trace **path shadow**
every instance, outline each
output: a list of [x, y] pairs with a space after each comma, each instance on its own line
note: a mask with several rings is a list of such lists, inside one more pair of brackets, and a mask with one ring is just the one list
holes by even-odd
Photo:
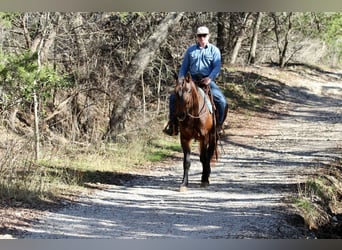
[[[335, 72], [323, 69], [321, 67], [304, 63], [288, 63], [286, 68], [290, 71], [293, 72], [297, 74], [302, 72], [305, 71], [309, 76], [320, 77], [323, 75], [325, 75], [328, 79], [333, 80], [341, 80], [342, 78], [342, 74], [340, 73]], [[304, 69], [302, 70], [298, 70], [298, 68]], [[304, 76], [306, 75], [302, 73], [303, 77]]]
[[[311, 92], [307, 88], [288, 86], [283, 82], [251, 72], [235, 71], [225, 75], [224, 80], [232, 84], [244, 86], [254, 85], [247, 90], [252, 94], [263, 96], [264, 100], [264, 105], [260, 106], [246, 100], [234, 92], [225, 91], [225, 95], [239, 107], [250, 110], [267, 113], [271, 113], [276, 116], [280, 117], [286, 114], [275, 111], [271, 111], [270, 107], [282, 101], [288, 102], [288, 106], [292, 106], [305, 105], [311, 107], [310, 112], [302, 115], [298, 115], [291, 117], [294, 119], [300, 119], [308, 121], [316, 121], [330, 123], [342, 122], [342, 110], [338, 113], [328, 110], [329, 107], [338, 108], [342, 107], [342, 98], [339, 96], [329, 95], [323, 96]], [[342, 81], [341, 74], [326, 72], [318, 68], [314, 68], [316, 72], [321, 73], [332, 74], [337, 77]], [[332, 88], [336, 91], [340, 91], [342, 97], [342, 87], [333, 87], [325, 86], [322, 91], [327, 91]], [[322, 108], [327, 108], [326, 110], [322, 110]]]
[[[251, 183], [244, 183], [231, 181], [226, 184], [214, 184], [201, 196], [195, 195], [201, 188], [192, 186], [188, 196], [177, 192], [162, 194], [151, 193], [151, 189], [163, 189], [165, 185], [173, 184], [171, 182], [159, 181], [148, 176], [142, 176], [143, 180], [138, 178], [134, 178], [132, 187], [124, 187], [106, 191], [113, 194], [101, 199], [98, 204], [93, 200], [80, 202], [67, 210], [59, 211], [59, 215], [51, 218], [43, 233], [39, 231], [30, 233], [28, 238], [44, 238], [48, 239], [61, 238], [65, 239], [72, 238], [136, 238], [171, 239], [236, 238], [263, 238], [268, 239], [299, 238], [298, 229], [288, 228], [282, 228], [282, 218], [276, 224], [270, 224], [270, 217], [278, 213], [282, 217], [287, 218], [287, 213], [280, 207], [271, 207], [267, 204], [277, 203], [277, 198], [258, 196], [248, 198], [246, 194], [251, 193], [258, 194], [259, 190], [280, 190], [284, 191], [295, 188], [294, 186], [274, 183], [270, 184], [265, 183], [260, 185]], [[241, 194], [240, 198], [234, 195], [219, 196], [210, 194], [216, 192]], [[250, 223], [258, 223], [266, 226], [263, 230], [250, 226]], [[87, 208], [87, 214], [75, 212], [79, 207]], [[140, 189], [135, 194], [130, 190], [137, 185]], [[236, 227], [236, 231], [227, 229], [231, 226]], [[250, 204], [262, 204], [266, 205], [251, 206]], [[232, 206], [228, 204], [241, 204]], [[75, 233], [75, 227], [79, 229]], [[304, 226], [300, 231], [304, 231]]]

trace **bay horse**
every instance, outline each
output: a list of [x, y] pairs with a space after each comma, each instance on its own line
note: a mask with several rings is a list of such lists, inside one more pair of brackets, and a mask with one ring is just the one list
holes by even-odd
[[191, 163], [190, 159], [192, 139], [199, 140], [200, 152], [200, 160], [202, 167], [201, 187], [207, 187], [209, 184], [209, 178], [211, 171], [211, 161], [215, 153], [217, 159], [217, 143], [218, 137], [216, 133], [215, 116], [214, 105], [211, 113], [206, 103], [203, 93], [201, 95], [199, 88], [192, 79], [190, 75], [187, 75], [182, 83], [177, 83], [175, 89], [175, 114], [178, 120], [180, 136], [180, 141], [183, 152], [183, 179], [180, 187], [180, 191], [185, 191], [187, 188], [189, 180], [188, 175]]

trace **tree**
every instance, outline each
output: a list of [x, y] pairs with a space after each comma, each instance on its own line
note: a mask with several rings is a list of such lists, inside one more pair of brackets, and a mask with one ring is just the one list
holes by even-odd
[[242, 13], [241, 24], [240, 30], [237, 36], [233, 50], [230, 61], [230, 64], [235, 64], [239, 51], [241, 47], [242, 42], [246, 37], [246, 31], [250, 24], [250, 20], [249, 18], [251, 14], [251, 12], [244, 12], [246, 13]]
[[[33, 129], [35, 148], [35, 157], [37, 161], [39, 159], [40, 147], [39, 114], [39, 106], [44, 102], [39, 99], [44, 99], [51, 93], [51, 89], [59, 85], [61, 79], [51, 67], [42, 65], [42, 62], [46, 61], [46, 58], [48, 51], [52, 44], [56, 34], [54, 26], [50, 21], [50, 13], [47, 12], [36, 17], [37, 27], [38, 27], [34, 37], [30, 32], [27, 26], [29, 15], [26, 13], [19, 17], [20, 22], [26, 42], [26, 50], [19, 55], [7, 54], [3, 57], [3, 64], [0, 68], [0, 77], [2, 81], [2, 86], [4, 89], [8, 98], [14, 100], [19, 100], [23, 103], [33, 103], [34, 116]], [[44, 108], [40, 107], [40, 111]]]
[[253, 64], [255, 63], [256, 51], [258, 38], [260, 26], [263, 14], [262, 12], [258, 12], [257, 15], [256, 20], [254, 24], [253, 33], [250, 50], [249, 52], [248, 61], [249, 64]]
[[[9, 77], [0, 79], [0, 118], [11, 122], [19, 133], [33, 138], [34, 126], [34, 105], [32, 87], [29, 77], [38, 72], [38, 64], [41, 63], [41, 75], [46, 73], [46, 80], [36, 76], [40, 132], [42, 138], [56, 142], [96, 142], [102, 139], [105, 133], [110, 139], [122, 132], [126, 134], [131, 127], [139, 134], [144, 125], [140, 121], [145, 106], [147, 120], [158, 117], [165, 116], [167, 97], [174, 84], [174, 75], [178, 72], [186, 47], [195, 42], [194, 33], [198, 25], [208, 25], [221, 51], [223, 63], [257, 61], [261, 63], [272, 61], [285, 66], [290, 60], [300, 62], [328, 62], [337, 66], [341, 59], [341, 13], [306, 12], [292, 13], [276, 13], [210, 12], [190, 12], [182, 14], [182, 19], [178, 26], [166, 25], [173, 30], [166, 30], [159, 34], [160, 26], [171, 13], [157, 12], [90, 12], [86, 13], [29, 12], [25, 13], [0, 13], [0, 67], [5, 66]], [[63, 89], [60, 84], [51, 80], [54, 74], [67, 76], [66, 85]], [[154, 32], [160, 36], [152, 41]], [[45, 67], [51, 71], [49, 78]]]
[[182, 12], [178, 13], [170, 12], [161, 22], [156, 28], [154, 32], [148, 39], [143, 42], [139, 51], [135, 55], [127, 67], [125, 71], [124, 78], [120, 80], [125, 87], [126, 87], [126, 91], [120, 102], [112, 110], [108, 129], [105, 137], [115, 140], [120, 132], [124, 131], [124, 126], [125, 114], [132, 96], [133, 91], [136, 87], [138, 83], [139, 79], [143, 72], [145, 68], [149, 63], [155, 52], [160, 46], [162, 42], [166, 39], [170, 27], [179, 21], [183, 14]]
[[278, 63], [279, 67], [283, 68], [288, 61], [287, 54], [288, 47], [289, 45], [290, 33], [292, 30], [292, 20], [291, 18], [293, 14], [292, 12], [286, 13], [282, 13], [278, 14], [274, 12], [270, 14], [273, 19], [274, 23], [274, 32], [276, 39], [276, 43], [278, 51]]
[[226, 12], [218, 12], [217, 15], [217, 46], [220, 50], [222, 63], [225, 63], [226, 61], [227, 47], [227, 39], [226, 24], [225, 19], [226, 21]]
[[315, 13], [315, 18], [317, 26], [317, 30], [319, 31], [319, 34], [325, 42], [329, 45], [331, 53], [331, 66], [335, 66], [342, 63], [342, 12], [337, 12], [335, 13]]

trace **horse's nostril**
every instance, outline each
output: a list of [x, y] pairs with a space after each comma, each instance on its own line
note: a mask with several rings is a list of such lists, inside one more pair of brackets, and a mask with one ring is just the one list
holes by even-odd
[[186, 113], [185, 112], [181, 112], [177, 114], [177, 119], [180, 121], [184, 121], [186, 117]]

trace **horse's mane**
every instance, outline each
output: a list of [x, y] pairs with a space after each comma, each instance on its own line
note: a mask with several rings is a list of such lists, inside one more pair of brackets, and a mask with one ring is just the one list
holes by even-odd
[[193, 107], [198, 107], [198, 111], [200, 109], [199, 106], [199, 96], [200, 96], [199, 92], [198, 87], [193, 80], [190, 79], [191, 93], [193, 104], [192, 102]]

